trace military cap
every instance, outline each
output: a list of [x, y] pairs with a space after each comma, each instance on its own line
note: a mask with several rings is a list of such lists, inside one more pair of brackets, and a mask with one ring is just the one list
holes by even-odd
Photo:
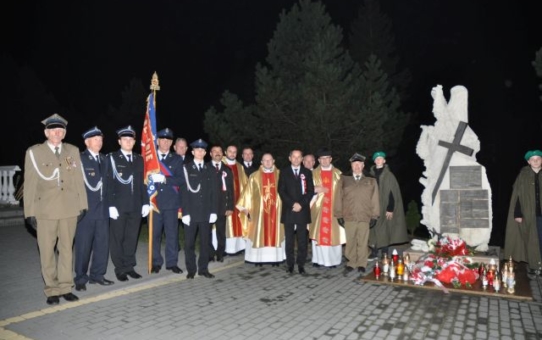
[[119, 139], [121, 137], [131, 137], [135, 139], [136, 135], [135, 130], [130, 126], [132, 125], [127, 125], [129, 126], [120, 129], [116, 131], [118, 135]]
[[191, 149], [200, 148], [206, 149], [208, 145], [204, 140], [200, 139], [198, 139], [190, 144], [190, 146], [193, 148]]
[[351, 163], [354, 162], [358, 161], [363, 162], [365, 161], [366, 157], [358, 153], [355, 153], [349, 160]]
[[159, 138], [163, 138], [173, 140], [174, 138], [174, 136], [173, 131], [168, 128], [164, 128], [166, 129], [161, 130], [157, 133], [157, 137]]
[[542, 151], [538, 150], [530, 150], [532, 151], [528, 151], [525, 155], [525, 160], [528, 161], [529, 161], [530, 158], [534, 156], [538, 156], [542, 157]]
[[96, 136], [103, 136], [103, 134], [101, 130], [96, 126], [87, 131], [82, 134], [84, 140], [85, 139], [90, 138]]
[[375, 158], [381, 157], [385, 159], [386, 157], [386, 153], [382, 151], [378, 151], [373, 154], [372, 159], [374, 161], [377, 159]]
[[331, 150], [330, 150], [327, 148], [322, 148], [317, 151], [317, 157], [333, 156], [332, 155]]
[[56, 113], [43, 120], [42, 123], [44, 124], [46, 129], [62, 128], [66, 129], [67, 124], [68, 124], [67, 120], [62, 117]]

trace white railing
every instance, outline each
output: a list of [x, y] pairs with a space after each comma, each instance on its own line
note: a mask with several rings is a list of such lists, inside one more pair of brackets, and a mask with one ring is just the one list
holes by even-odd
[[0, 176], [1, 174], [0, 181], [0, 202], [6, 204], [11, 204], [15, 205], [19, 203], [14, 196], [15, 188], [13, 180], [16, 172], [21, 170], [16, 164], [11, 166], [0, 166]]

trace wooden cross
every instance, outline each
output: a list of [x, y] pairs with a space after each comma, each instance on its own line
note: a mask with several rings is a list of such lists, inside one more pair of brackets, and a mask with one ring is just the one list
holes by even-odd
[[449, 149], [446, 156], [437, 181], [433, 190], [432, 197], [432, 203], [434, 203], [436, 196], [445, 174], [449, 166], [449, 164], [454, 152], [460, 152], [466, 155], [470, 156], [473, 154], [474, 150], [466, 146], [460, 144], [461, 140], [468, 125], [466, 122], [460, 121], [454, 136], [454, 139], [452, 143], [447, 142], [443, 141], [439, 141], [438, 145]]

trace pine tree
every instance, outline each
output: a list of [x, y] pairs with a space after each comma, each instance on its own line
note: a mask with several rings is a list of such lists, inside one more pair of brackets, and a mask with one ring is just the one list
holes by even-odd
[[407, 89], [411, 81], [411, 75], [409, 69], [399, 68], [399, 57], [396, 52], [395, 45], [395, 39], [392, 24], [390, 19], [381, 9], [379, 0], [365, 0], [358, 10], [358, 18], [351, 25], [351, 32], [349, 36], [349, 47], [352, 58], [360, 65], [364, 65], [369, 59], [370, 55], [375, 55], [381, 62], [381, 67], [384, 72], [388, 74], [390, 85], [395, 88], [399, 95], [402, 102], [408, 99]]
[[362, 107], [362, 122], [363, 134], [370, 137], [365, 139], [363, 146], [363, 152], [370, 154], [379, 150], [385, 150], [388, 156], [394, 155], [402, 139], [404, 130], [409, 120], [409, 115], [404, 113], [400, 109], [400, 101], [395, 89], [390, 86], [387, 75], [381, 68], [381, 63], [375, 55], [371, 55], [365, 65], [362, 75], [362, 99], [364, 104]]
[[385, 148], [390, 154], [399, 142], [407, 116], [400, 113], [398, 96], [390, 85], [377, 58], [373, 58], [362, 71], [343, 47], [342, 28], [333, 24], [322, 3], [301, 0], [289, 10], [281, 13], [274, 35], [268, 45], [268, 55], [265, 62], [257, 65], [255, 76], [255, 98], [249, 101], [255, 104], [246, 105], [235, 95], [225, 92], [220, 103], [225, 107], [221, 112], [211, 107], [206, 113], [204, 126], [207, 134], [218, 141], [225, 141], [241, 137], [257, 151], [271, 152], [277, 160], [278, 165], [285, 160], [291, 148], [299, 148], [306, 152], [316, 152], [319, 148], [326, 147], [332, 150], [335, 165], [346, 170], [350, 168], [348, 160], [353, 153], [363, 150], [366, 155], [375, 151], [371, 143], [378, 143], [379, 149]]

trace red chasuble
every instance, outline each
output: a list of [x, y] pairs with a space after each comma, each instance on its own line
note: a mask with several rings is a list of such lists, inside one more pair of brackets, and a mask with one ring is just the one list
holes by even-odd
[[277, 214], [276, 210], [277, 190], [275, 180], [274, 173], [262, 173], [262, 185], [263, 211], [264, 215], [263, 220], [264, 224], [263, 228], [264, 236], [264, 247], [277, 247], [276, 232], [277, 234], [276, 223]]
[[[239, 216], [239, 211], [236, 207], [231, 217], [232, 219], [232, 225], [233, 237], [242, 237], [243, 235], [241, 222]], [[226, 164], [232, 171], [234, 175], [234, 202], [237, 202], [240, 196], [240, 188], [238, 168], [235, 163], [231, 165], [230, 164]]]
[[329, 171], [322, 170], [321, 175], [322, 185], [328, 190], [324, 195], [322, 206], [321, 215], [320, 238], [320, 246], [327, 246], [331, 245], [331, 239], [332, 217], [332, 204], [333, 200], [332, 193], [332, 189], [333, 184], [332, 180], [333, 172]]

